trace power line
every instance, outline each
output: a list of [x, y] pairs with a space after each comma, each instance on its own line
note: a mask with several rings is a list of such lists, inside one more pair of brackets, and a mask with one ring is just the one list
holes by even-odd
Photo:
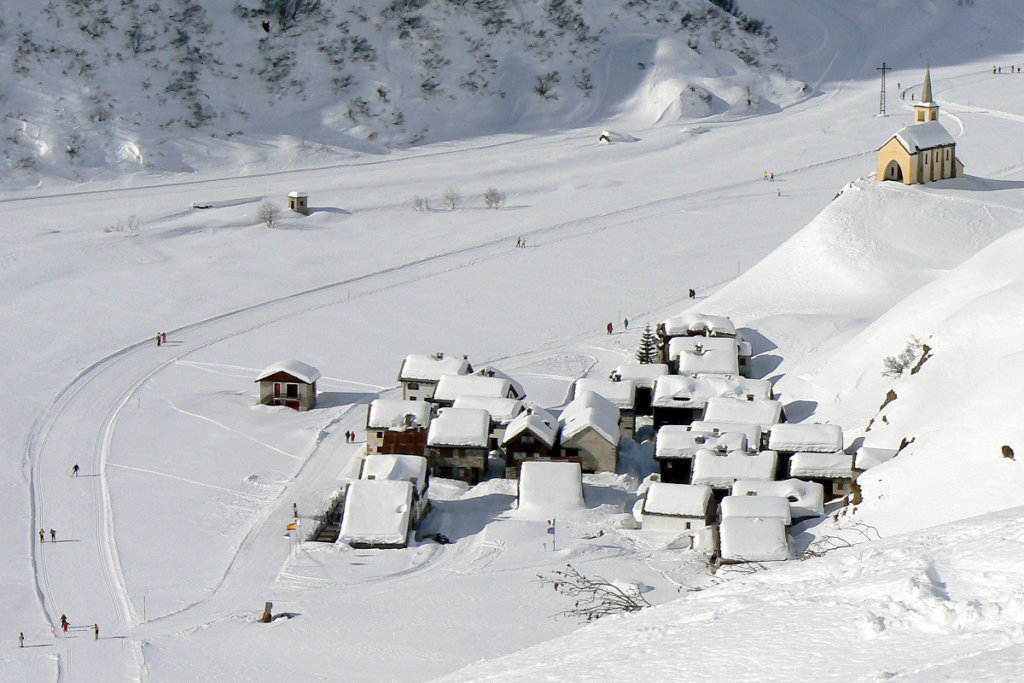
[[883, 60], [881, 68], [880, 66], [875, 69], [881, 71], [881, 85], [879, 107], [879, 115], [886, 115], [886, 100], [885, 77], [887, 71], [891, 71], [892, 67], [887, 66]]

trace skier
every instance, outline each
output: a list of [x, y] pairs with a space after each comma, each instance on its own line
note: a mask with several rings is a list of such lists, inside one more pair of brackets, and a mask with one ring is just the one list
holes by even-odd
[[607, 325], [606, 330], [607, 328], [607, 334], [611, 335], [613, 332], [613, 323], [609, 322]]
[[51, 542], [55, 543], [55, 530], [51, 528], [50, 530]]
[[690, 299], [694, 299], [695, 297], [695, 290], [691, 288], [690, 288], [688, 293]]
[[774, 172], [771, 172], [770, 177], [770, 181], [773, 182], [774, 182]]
[[77, 463], [73, 465], [72, 470], [72, 475], [73, 477], [77, 477], [79, 473], [79, 466]]
[[19, 632], [19, 641], [20, 647], [24, 648], [24, 636], [23, 632]]
[[40, 543], [43, 543], [45, 539], [45, 533], [43, 529], [40, 529], [39, 532]]
[[624, 329], [627, 330], [628, 330], [628, 325], [629, 323], [628, 318], [624, 318], [623, 323]]
[[162, 332], [164, 333], [161, 333], [162, 341], [163, 345], [167, 343], [167, 337], [166, 332]]
[[61, 617], [61, 624], [63, 632], [67, 634], [69, 627], [69, 623], [66, 615], [62, 614]]
[[156, 337], [156, 344], [159, 348], [161, 345], [161, 334], [157, 332]]
[[768, 179], [768, 173], [766, 170], [764, 173], [764, 180], [767, 181]]
[[297, 504], [293, 502], [293, 517], [297, 519], [298, 517], [297, 508]]
[[99, 631], [98, 624], [94, 623], [93, 627], [94, 633], [94, 640], [98, 640], [98, 635]]

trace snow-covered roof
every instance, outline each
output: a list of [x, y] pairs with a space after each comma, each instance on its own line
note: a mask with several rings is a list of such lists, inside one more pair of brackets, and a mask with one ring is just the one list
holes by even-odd
[[798, 479], [790, 479], [778, 481], [756, 480], [744, 480], [736, 480], [732, 488], [732, 496], [777, 496], [785, 498], [790, 502], [792, 518], [799, 519], [809, 517], [820, 516], [824, 514], [824, 488], [820, 483], [803, 481]]
[[709, 398], [722, 396], [739, 398], [768, 399], [771, 395], [771, 383], [766, 380], [742, 378], [737, 376], [715, 375], [665, 375], [656, 379], [652, 407], [671, 408], [703, 408]]
[[297, 191], [293, 191], [289, 192], [288, 197], [295, 198], [307, 197], [307, 194], [305, 192]]
[[595, 378], [583, 378], [576, 380], [574, 386], [574, 392], [591, 391], [604, 397], [621, 409], [633, 409], [635, 405], [636, 384], [631, 380], [613, 381], [609, 379]]
[[790, 503], [785, 497], [777, 496], [764, 496], [730, 495], [722, 499], [721, 508], [723, 518], [743, 517], [750, 518], [773, 518], [778, 519], [788, 526], [792, 520]]
[[503, 444], [523, 433], [528, 431], [549, 447], [553, 446], [558, 432], [559, 421], [552, 415], [539, 407], [533, 407], [522, 412], [507, 425], [503, 440]]
[[488, 444], [490, 423], [490, 417], [485, 409], [457, 408], [442, 408], [437, 416], [432, 420], [428, 429], [427, 442], [428, 446], [470, 447], [486, 448]]
[[453, 407], [460, 408], [477, 408], [486, 410], [494, 422], [501, 425], [506, 425], [522, 412], [523, 408], [522, 402], [518, 399], [481, 396], [460, 395], [455, 399]]
[[895, 449], [862, 446], [856, 450], [854, 467], [859, 470], [865, 470], [883, 463], [893, 458], [898, 451]]
[[509, 398], [512, 392], [510, 383], [507, 378], [483, 376], [478, 374], [468, 375], [454, 375], [446, 374], [439, 378], [434, 394], [434, 401], [453, 401], [463, 395], [470, 396], [504, 398]]
[[773, 451], [765, 451], [755, 454], [742, 451], [735, 451], [724, 455], [717, 452], [701, 449], [694, 454], [691, 484], [703, 484], [720, 489], [730, 489], [737, 479], [761, 479], [770, 480], [774, 478], [777, 460], [777, 454]]
[[411, 482], [390, 480], [359, 480], [351, 483], [348, 488], [338, 542], [363, 545], [404, 546], [407, 540], [413, 489]]
[[915, 153], [920, 150], [941, 146], [954, 145], [954, 140], [950, 134], [937, 120], [909, 125], [898, 131], [894, 136], [904, 147], [908, 152]]
[[475, 374], [484, 376], [501, 378], [508, 380], [510, 386], [512, 390], [512, 397], [522, 399], [526, 398], [526, 391], [522, 384], [504, 372], [492, 366], [488, 365], [479, 369]]
[[828, 424], [793, 423], [774, 424], [769, 431], [769, 448], [778, 452], [813, 452], [830, 453], [843, 449], [843, 433], [840, 426]]
[[722, 316], [704, 314], [693, 312], [674, 316], [664, 321], [665, 334], [670, 337], [697, 335], [726, 336], [732, 337], [736, 335], [735, 326], [729, 318]]
[[535, 517], [545, 519], [561, 512], [567, 512], [585, 508], [582, 481], [582, 471], [580, 463], [556, 461], [523, 461], [520, 466], [520, 473], [518, 483], [518, 516]]
[[734, 432], [741, 432], [746, 436], [748, 447], [753, 450], [759, 449], [762, 440], [761, 436], [763, 431], [761, 426], [757, 424], [724, 422], [717, 421], [695, 420], [689, 426], [690, 430], [696, 432], [706, 432], [714, 434], [722, 434]]
[[660, 459], [685, 458], [692, 458], [696, 451], [703, 449], [711, 450], [720, 452], [743, 451], [747, 450], [747, 440], [745, 434], [741, 432], [731, 432], [717, 435], [709, 432], [697, 432], [690, 430], [684, 425], [665, 425], [659, 429], [656, 437], [655, 458]]
[[756, 562], [781, 561], [789, 559], [790, 554], [784, 523], [777, 519], [734, 517], [723, 519], [719, 527], [721, 551], [721, 560], [733, 562]]
[[643, 507], [643, 514], [668, 515], [673, 516], [703, 518], [707, 517], [709, 504], [712, 496], [712, 490], [709, 486], [668, 483], [662, 482], [652, 482], [647, 492]]
[[619, 430], [618, 426], [619, 410], [615, 405], [602, 396], [593, 392], [584, 390], [576, 392], [575, 398], [563, 409], [559, 419], [561, 426], [563, 442], [575, 436], [587, 428], [591, 428], [609, 442], [615, 444], [619, 443]]
[[415, 487], [421, 491], [427, 486], [427, 473], [428, 463], [425, 457], [417, 455], [391, 454], [369, 454], [364, 458], [361, 469], [360, 479], [367, 480], [386, 480], [415, 482]]
[[761, 425], [764, 429], [778, 423], [782, 412], [782, 406], [779, 401], [758, 399], [752, 400], [745, 400], [728, 397], [713, 397], [708, 400], [703, 416], [705, 421], [751, 423]]
[[429, 425], [431, 408], [430, 404], [424, 401], [393, 399], [376, 399], [369, 404], [367, 426], [371, 429], [379, 429], [393, 431], [402, 431], [414, 429], [424, 429]]
[[656, 380], [660, 377], [668, 374], [668, 365], [661, 363], [651, 363], [649, 364], [626, 364], [617, 366], [614, 371], [622, 380], [632, 380], [637, 387], [653, 388]]
[[418, 381], [435, 382], [439, 380], [442, 375], [461, 375], [468, 374], [472, 369], [467, 359], [439, 354], [413, 354], [407, 356], [403, 361], [398, 377], [399, 381]]
[[728, 337], [674, 337], [669, 342], [669, 359], [678, 362], [678, 374], [718, 374], [737, 375], [739, 367], [738, 362], [738, 347], [735, 339]]
[[743, 339], [737, 338], [737, 348], [738, 356], [742, 358], [748, 358], [752, 356], [753, 352], [751, 343]]
[[790, 476], [800, 478], [852, 479], [853, 475], [852, 470], [853, 460], [852, 456], [840, 450], [833, 453], [810, 453], [800, 452], [793, 454], [790, 460]]
[[292, 376], [307, 384], [311, 384], [318, 380], [321, 376], [320, 371], [314, 367], [298, 360], [291, 359], [279, 361], [269, 366], [262, 371], [255, 381], [258, 382], [277, 373], [282, 372]]

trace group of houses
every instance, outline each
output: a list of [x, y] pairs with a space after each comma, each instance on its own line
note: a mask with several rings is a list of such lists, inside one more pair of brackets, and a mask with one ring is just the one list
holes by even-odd
[[[894, 451], [864, 447], [855, 454], [845, 452], [842, 428], [833, 424], [789, 423], [769, 381], [750, 378], [751, 347], [728, 318], [692, 313], [669, 319], [656, 327], [659, 364], [644, 366], [644, 381], [654, 380], [649, 413], [655, 432], [655, 458], [659, 469], [636, 508], [645, 535], [689, 535], [692, 546], [713, 550], [722, 562], [760, 562], [789, 558], [786, 529], [794, 522], [824, 514], [824, 503], [850, 495], [859, 471], [892, 457]], [[625, 376], [638, 371], [622, 366], [612, 376]]]
[[[638, 421], [655, 429], [654, 457], [659, 470], [637, 510], [646, 534], [690, 534], [695, 545], [714, 548], [723, 561], [762, 561], [782, 559], [787, 527], [794, 521], [823, 514], [825, 502], [849, 495], [858, 472], [891, 456], [891, 450], [863, 449], [854, 456], [845, 452], [841, 427], [829, 424], [788, 423], [768, 380], [751, 378], [752, 346], [726, 317], [687, 312], [656, 325], [656, 362], [619, 365], [605, 378], [584, 377], [574, 382], [565, 406], [549, 410], [530, 402], [522, 385], [493, 366], [474, 369], [466, 357], [415, 353], [404, 358], [398, 373], [402, 398], [379, 398], [369, 403], [366, 420], [366, 455], [359, 478], [347, 492], [341, 537], [354, 545], [385, 546], [404, 545], [405, 534], [425, 515], [427, 476], [455, 479], [474, 485], [504, 468], [505, 477], [519, 480], [524, 464], [539, 462], [576, 463], [580, 473], [617, 472], [620, 440], [635, 438]], [[315, 405], [317, 370], [296, 360], [268, 367], [259, 377], [261, 401], [305, 410]], [[737, 496], [765, 500], [736, 502]]]

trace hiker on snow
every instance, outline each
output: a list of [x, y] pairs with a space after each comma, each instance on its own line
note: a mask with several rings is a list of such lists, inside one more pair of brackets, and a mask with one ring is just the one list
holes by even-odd
[[607, 334], [611, 335], [613, 332], [613, 323], [609, 322], [608, 324], [607, 322]]
[[45, 538], [45, 533], [43, 529], [40, 529], [38, 533], [39, 533], [40, 543], [44, 542]]
[[73, 477], [77, 477], [79, 473], [79, 466], [77, 463], [73, 465], [72, 470], [72, 475]]
[[50, 531], [51, 541], [55, 543], [55, 530], [51, 528]]

